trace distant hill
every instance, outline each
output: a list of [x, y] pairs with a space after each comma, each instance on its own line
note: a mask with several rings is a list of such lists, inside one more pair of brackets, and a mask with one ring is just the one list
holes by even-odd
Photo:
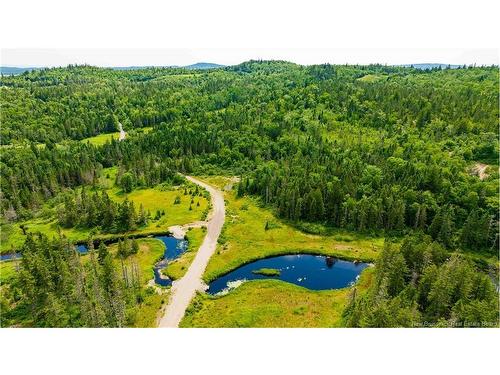
[[[226, 66], [214, 63], [199, 62], [197, 63], [185, 66], [177, 66], [175, 65], [159, 67], [160, 68], [183, 68], [191, 70], [202, 69], [212, 69], [224, 67]], [[43, 67], [12, 67], [0, 66], [0, 73], [4, 75], [18, 75], [23, 73], [27, 71], [28, 72], [36, 70], [46, 69]], [[154, 66], [125, 66], [121, 67], [110, 67], [111, 69], [116, 70], [135, 70], [147, 68], [151, 68]]]
[[189, 69], [212, 69], [225, 67], [225, 65], [222, 65], [213, 63], [199, 62], [200, 63], [191, 64], [193, 65], [184, 66], [184, 68]]
[[408, 64], [402, 65], [400, 66], [407, 67], [412, 67], [416, 69], [427, 70], [438, 68], [444, 69], [448, 68], [452, 69], [456, 69], [462, 67], [462, 65], [454, 65], [438, 63], [420, 63], [418, 64]]
[[224, 67], [224, 65], [217, 64], [213, 63], [200, 62], [198, 63], [197, 63], [185, 66], [174, 65], [162, 66], [140, 66], [110, 67], [111, 69], [118, 70], [135, 70], [149, 68], [183, 68], [192, 70], [197, 69], [213, 69], [221, 67]]
[[[399, 65], [397, 66], [407, 67], [424, 70], [428, 70], [437, 68], [446, 69], [456, 69], [462, 67], [462, 65], [453, 65], [438, 63], [420, 63], [416, 64], [407, 64]], [[185, 66], [177, 66], [173, 65], [169, 66], [163, 66], [163, 68], [183, 68], [191, 70], [215, 69], [218, 68], [227, 67], [224, 65], [205, 62], [200, 62]], [[0, 73], [4, 75], [17, 75], [35, 70], [45, 69], [45, 67], [14, 67], [0, 66]], [[235, 66], [233, 66], [233, 70], [242, 71], [252, 70], [251, 67], [257, 64], [261, 69], [263, 65], [270, 64], [266, 61], [248, 61]], [[135, 70], [147, 68], [152, 68], [152, 66], [125, 66], [121, 67], [110, 67], [111, 69], [118, 70]], [[295, 65], [295, 64], [283, 62], [282, 63]]]
[[16, 75], [21, 74], [27, 71], [29, 72], [30, 71], [39, 69], [43, 69], [44, 68], [26, 67], [22, 68], [18, 67], [8, 67], [0, 66], [0, 73], [4, 75]]

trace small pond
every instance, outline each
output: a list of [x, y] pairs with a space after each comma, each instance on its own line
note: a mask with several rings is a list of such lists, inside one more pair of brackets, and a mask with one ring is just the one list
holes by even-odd
[[161, 286], [167, 286], [171, 285], [172, 281], [168, 278], [161, 274], [161, 270], [167, 266], [168, 262], [179, 257], [183, 253], [187, 250], [188, 244], [188, 240], [179, 239], [169, 236], [158, 236], [153, 238], [155, 238], [161, 241], [165, 244], [166, 249], [162, 260], [155, 264], [154, 269], [154, 273], [155, 283]]
[[0, 255], [0, 261], [4, 261], [16, 259], [21, 258], [21, 254], [19, 253], [10, 253], [8, 254], [4, 254]]
[[[240, 267], [225, 275], [218, 278], [210, 283], [207, 293], [212, 294], [216, 294], [223, 291], [228, 288], [228, 284], [240, 280], [273, 279], [277, 279], [298, 285], [313, 290], [318, 290], [337, 289], [346, 287], [355, 282], [362, 271], [369, 266], [367, 263], [355, 262], [340, 260], [332, 257], [303, 254], [291, 255], [277, 256], [258, 260]], [[274, 271], [277, 275], [266, 275], [255, 272], [263, 269], [278, 270], [279, 272]]]

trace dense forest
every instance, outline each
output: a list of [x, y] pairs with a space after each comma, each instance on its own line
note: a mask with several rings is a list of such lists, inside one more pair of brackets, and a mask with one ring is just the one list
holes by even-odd
[[[400, 249], [388, 245], [379, 261], [375, 285], [362, 301], [354, 295], [346, 317], [351, 326], [408, 325], [410, 321], [453, 319], [459, 324], [473, 316], [499, 311], [493, 300], [496, 295], [488, 278], [476, 272], [478, 264], [454, 253], [498, 255], [499, 237], [498, 185], [499, 125], [499, 67], [470, 67], [422, 70], [378, 65], [362, 66], [302, 66], [280, 61], [250, 61], [234, 66], [209, 70], [153, 68], [125, 71], [83, 66], [39, 70], [1, 78], [0, 97], [1, 106], [0, 211], [5, 223], [32, 218], [46, 201], [55, 197], [65, 204], [58, 217], [62, 227], [93, 227], [99, 224], [113, 232], [127, 231], [146, 222], [151, 214], [127, 202], [117, 205], [104, 194], [86, 192], [81, 186], [94, 186], [105, 168], [116, 166], [119, 170], [117, 184], [125, 191], [177, 180], [176, 172], [241, 176], [237, 195], [254, 195], [284, 220], [398, 238], [414, 234], [421, 240], [406, 239]], [[70, 285], [70, 297], [86, 311], [67, 312], [65, 320], [86, 324], [100, 318], [107, 325], [121, 325], [129, 292], [116, 284], [115, 276], [106, 269], [106, 258], [82, 268], [71, 251], [58, 252], [66, 254], [46, 271], [50, 289], [44, 302], [49, 315], [67, 295], [58, 295], [57, 273], [72, 273], [82, 280], [78, 287]], [[56, 253], [67, 244], [29, 237], [22, 251], [24, 255], [24, 295], [41, 304], [29, 281], [41, 273], [35, 261], [42, 251]], [[109, 141], [100, 147], [81, 140], [98, 134], [118, 131], [118, 122], [131, 134], [125, 142]], [[87, 310], [83, 287], [95, 288], [98, 283], [102, 297], [99, 312]], [[437, 286], [460, 276], [468, 282], [449, 286], [446, 298], [433, 292]], [[106, 306], [106, 294], [121, 295], [119, 306]], [[494, 165], [487, 174], [479, 175], [477, 165]]]
[[358, 298], [354, 289], [350, 304], [344, 313], [347, 319], [347, 325], [353, 327], [425, 327], [429, 326], [452, 327], [494, 327], [498, 325], [498, 294], [487, 275], [475, 272], [471, 262], [456, 254], [450, 256], [444, 248], [427, 236], [418, 235], [414, 237], [406, 237], [399, 251], [389, 243], [384, 249], [377, 261], [375, 280], [367, 295]]
[[[48, 327], [123, 327], [131, 317], [130, 312], [137, 300], [142, 300], [146, 292], [140, 281], [140, 276], [137, 264], [130, 261], [126, 266], [123, 260], [134, 252], [132, 244], [125, 246], [120, 242], [121, 270], [113, 264], [113, 257], [102, 242], [96, 251], [89, 240], [89, 262], [83, 262], [80, 255], [71, 243], [61, 239], [52, 241], [42, 234], [34, 236], [29, 234], [22, 249], [23, 255], [18, 277], [12, 289], [2, 290], [2, 325], [10, 321], [17, 323], [28, 318], [33, 326]], [[5, 303], [10, 299], [18, 302], [15, 309], [9, 309]]]

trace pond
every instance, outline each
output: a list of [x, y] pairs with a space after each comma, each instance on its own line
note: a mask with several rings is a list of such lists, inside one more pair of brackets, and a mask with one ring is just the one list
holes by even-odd
[[155, 264], [154, 269], [154, 273], [155, 283], [161, 286], [168, 286], [172, 284], [171, 280], [165, 276], [162, 275], [161, 270], [167, 266], [168, 262], [179, 257], [183, 253], [187, 250], [188, 244], [188, 240], [180, 240], [170, 236], [156, 236], [155, 239], [162, 241], [165, 245], [166, 249], [162, 260]]
[[279, 256], [258, 260], [240, 267], [227, 274], [220, 277], [210, 283], [207, 293], [212, 294], [216, 294], [230, 289], [234, 282], [242, 280], [271, 279], [277, 279], [298, 285], [313, 290], [322, 290], [343, 288], [353, 284], [357, 279], [362, 271], [369, 266], [367, 263], [344, 261], [332, 257], [303, 254], [297, 255], [289, 255]]
[[10, 260], [17, 259], [21, 257], [21, 254], [19, 253], [10, 253], [8, 254], [4, 254], [0, 255], [0, 261], [5, 261]]

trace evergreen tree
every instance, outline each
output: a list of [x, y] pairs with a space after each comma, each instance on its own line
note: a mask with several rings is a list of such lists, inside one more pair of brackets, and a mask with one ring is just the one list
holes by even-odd
[[98, 250], [98, 260], [99, 264], [103, 265], [104, 260], [109, 253], [107, 246], [103, 243], [105, 242], [101, 242], [99, 245]]

